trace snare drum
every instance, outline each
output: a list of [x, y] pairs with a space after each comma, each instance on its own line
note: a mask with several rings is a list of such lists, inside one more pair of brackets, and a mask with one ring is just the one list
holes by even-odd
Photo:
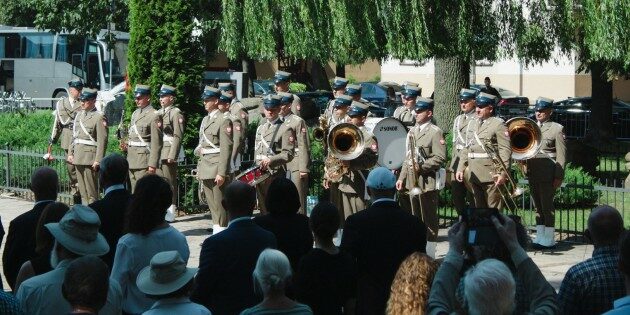
[[260, 166], [254, 166], [244, 171], [235, 178], [238, 180], [244, 182], [252, 186], [255, 186], [265, 180], [270, 176], [269, 172], [263, 171], [261, 170]]

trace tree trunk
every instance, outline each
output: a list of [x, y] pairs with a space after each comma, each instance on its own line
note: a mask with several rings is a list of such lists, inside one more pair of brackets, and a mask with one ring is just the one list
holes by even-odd
[[326, 76], [326, 73], [324, 68], [320, 62], [313, 60], [311, 62], [311, 75], [313, 86], [316, 90], [331, 90], [330, 84]]
[[458, 96], [461, 89], [469, 85], [469, 74], [470, 70], [469, 63], [462, 57], [435, 58], [435, 75], [434, 108], [434, 116], [437, 124], [445, 133], [451, 130], [454, 119], [460, 112], [458, 101]]
[[598, 144], [611, 142], [615, 138], [612, 120], [613, 84], [608, 79], [606, 75], [606, 67], [604, 62], [596, 62], [591, 64], [590, 69], [591, 74], [592, 96], [592, 101], [589, 125], [585, 141], [590, 144]]
[[336, 76], [337, 76], [345, 78], [346, 73], [345, 69], [345, 65], [343, 64], [336, 63], [336, 70], [335, 68]]
[[252, 97], [254, 92], [254, 88], [253, 81], [257, 79], [257, 75], [255, 67], [255, 62], [251, 59], [247, 58], [243, 58], [245, 59], [242, 59], [242, 67], [243, 71], [247, 72], [249, 81], [248, 84], [248, 96]]

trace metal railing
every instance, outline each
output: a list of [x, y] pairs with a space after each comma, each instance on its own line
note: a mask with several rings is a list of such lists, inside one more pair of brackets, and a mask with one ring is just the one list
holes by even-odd
[[16, 112], [25, 113], [32, 112], [36, 110], [36, 106], [35, 102], [33, 98], [27, 97], [25, 91], [14, 91], [12, 92], [0, 92], [0, 113], [18, 113]]

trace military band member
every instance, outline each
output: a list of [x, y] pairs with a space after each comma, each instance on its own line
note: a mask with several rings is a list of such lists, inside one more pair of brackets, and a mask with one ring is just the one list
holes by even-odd
[[324, 114], [327, 118], [328, 118], [332, 117], [335, 110], [335, 99], [339, 97], [340, 96], [345, 94], [345, 90], [348, 84], [348, 80], [345, 78], [339, 77], [335, 77], [331, 86], [332, 86], [333, 92], [333, 99], [329, 101], [328, 105]]
[[229, 177], [231, 152], [233, 148], [233, 130], [232, 122], [226, 112], [228, 108], [231, 98], [222, 94], [220, 90], [212, 87], [206, 86], [202, 95], [202, 98], [207, 115], [202, 121], [199, 131], [199, 144], [195, 150], [195, 155], [199, 156], [198, 169], [198, 177], [202, 182], [203, 190], [211, 213], [213, 224], [213, 234], [218, 233], [227, 227], [228, 220], [226, 211], [221, 203], [224, 190], [227, 185], [226, 181]]
[[[52, 144], [56, 143], [59, 138], [61, 138], [61, 146], [65, 153], [67, 159], [73, 138], [73, 123], [77, 113], [81, 111], [81, 104], [79, 98], [84, 85], [82, 79], [76, 78], [68, 82], [68, 96], [63, 98], [57, 102], [54, 114], [55, 118], [51, 136], [49, 143]], [[71, 191], [74, 197], [75, 203], [79, 203], [81, 197], [77, 188], [77, 179], [76, 170], [73, 164], [66, 162], [67, 171], [69, 176]]]
[[92, 203], [99, 199], [97, 185], [99, 165], [105, 154], [108, 138], [107, 122], [103, 114], [98, 111], [95, 106], [97, 94], [97, 90], [93, 89], [85, 88], [81, 92], [80, 99], [82, 111], [76, 115], [73, 128], [73, 140], [69, 150], [68, 161], [74, 164], [77, 173], [78, 187], [82, 197], [82, 201], [84, 205]]
[[148, 173], [155, 174], [159, 166], [160, 155], [162, 148], [162, 134], [160, 117], [158, 113], [150, 104], [150, 87], [146, 85], [137, 84], [134, 90], [134, 95], [137, 108], [133, 113], [131, 119], [128, 133], [128, 144], [122, 144], [122, 149], [127, 151], [127, 159], [129, 163], [129, 171], [132, 190], [134, 192], [136, 181]]
[[542, 133], [542, 144], [539, 152], [534, 158], [526, 160], [526, 165], [527, 175], [531, 190], [531, 194], [536, 210], [536, 237], [533, 242], [535, 246], [539, 246], [545, 248], [555, 247], [555, 221], [553, 200], [555, 191], [561, 186], [564, 176], [564, 167], [566, 159], [566, 155], [565, 136], [563, 130], [563, 126], [550, 120], [552, 112], [553, 99], [541, 97], [536, 101], [535, 110], [535, 116]]
[[[439, 228], [437, 211], [439, 188], [437, 184], [436, 172], [443, 166], [446, 158], [446, 148], [442, 130], [431, 122], [433, 115], [433, 100], [426, 98], [418, 98], [414, 110], [416, 114], [416, 125], [409, 130], [408, 141], [413, 141], [416, 152], [408, 152], [407, 157], [396, 185], [397, 190], [401, 190], [404, 184], [407, 190], [412, 191], [414, 182], [420, 190], [420, 195], [410, 196], [414, 215], [421, 217], [427, 228], [427, 244], [426, 253], [434, 258]], [[414, 168], [416, 179], [411, 179], [412, 173], [410, 168]]]
[[184, 117], [179, 108], [175, 107], [176, 88], [164, 84], [161, 88], [159, 94], [161, 109], [157, 112], [161, 116], [163, 135], [163, 144], [160, 156], [160, 175], [166, 178], [173, 190], [172, 203], [167, 210], [165, 219], [169, 222], [173, 222], [176, 215], [176, 208], [178, 197], [177, 165], [180, 154], [183, 154], [181, 143], [184, 131]]
[[[275, 91], [276, 93], [283, 92], [290, 93], [291, 73], [283, 71], [277, 71], [274, 76]], [[302, 118], [301, 108], [302, 104], [300, 99], [297, 95], [293, 94], [294, 98], [292, 104], [292, 109], [293, 113]]]
[[229, 110], [233, 124], [233, 137], [234, 141], [233, 150], [231, 158], [231, 174], [236, 175], [240, 172], [242, 157], [246, 149], [246, 141], [249, 118], [248, 114], [243, 104], [237, 99], [236, 94], [235, 85], [231, 83], [219, 83], [217, 88], [232, 98], [229, 108]]
[[469, 89], [461, 89], [459, 96], [460, 101], [459, 103], [462, 113], [455, 118], [452, 131], [452, 140], [453, 144], [451, 162], [449, 168], [452, 177], [450, 181], [453, 203], [458, 214], [462, 214], [468, 203], [470, 207], [474, 207], [474, 199], [472, 195], [467, 189], [465, 184], [456, 180], [455, 176], [460, 160], [459, 156], [461, 151], [467, 143], [467, 131], [468, 123], [476, 119], [476, 103], [475, 99], [477, 91]]
[[263, 214], [267, 212], [265, 201], [266, 192], [268, 187], [276, 177], [282, 177], [286, 176], [287, 168], [287, 164], [293, 160], [296, 146], [296, 134], [289, 124], [284, 124], [280, 118], [281, 104], [282, 97], [278, 95], [268, 95], [263, 99], [264, 113], [266, 121], [260, 124], [256, 131], [255, 146], [254, 152], [256, 164], [264, 171], [269, 172], [271, 176], [266, 180], [258, 184], [256, 188], [258, 200], [258, 207]]
[[344, 123], [349, 122], [350, 119], [347, 113], [352, 102], [352, 97], [345, 95], [339, 95], [334, 101], [334, 105], [332, 114], [328, 120], [328, 127], [329, 129], [340, 123]]
[[419, 96], [420, 90], [418, 87], [410, 86], [406, 86], [402, 94], [403, 94], [402, 101], [403, 105], [396, 108], [392, 117], [397, 119], [401, 121], [406, 128], [408, 128], [415, 125], [415, 119], [416, 115], [414, 111], [415, 110], [416, 100]]
[[476, 98], [476, 119], [469, 122], [469, 129], [468, 144], [460, 151], [460, 161], [457, 168], [456, 179], [460, 182], [464, 181], [473, 194], [476, 207], [483, 208], [491, 207], [501, 210], [503, 203], [501, 194], [498, 186], [506, 184], [508, 174], [495, 165], [483, 146], [491, 146], [498, 154], [500, 158], [506, 166], [510, 166], [511, 150], [509, 135], [504, 121], [497, 117], [491, 116], [496, 103], [496, 96], [481, 92]]
[[401, 89], [406, 89], [408, 87], [414, 87], [419, 88], [419, 95], [421, 94], [421, 90], [419, 86], [419, 83], [414, 82], [410, 81], [404, 81], [401, 87], [403, 88]]

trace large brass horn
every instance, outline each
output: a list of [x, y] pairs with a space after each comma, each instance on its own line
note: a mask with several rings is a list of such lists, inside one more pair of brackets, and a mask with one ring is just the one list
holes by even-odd
[[534, 157], [538, 152], [542, 144], [542, 133], [536, 122], [528, 118], [522, 117], [516, 117], [507, 121], [506, 123], [510, 140], [513, 159], [519, 161], [526, 160]]
[[331, 129], [328, 135], [327, 142], [329, 150], [332, 155], [340, 160], [352, 160], [360, 156], [363, 152], [365, 148], [365, 140], [362, 131], [355, 125], [348, 123], [340, 123]]

